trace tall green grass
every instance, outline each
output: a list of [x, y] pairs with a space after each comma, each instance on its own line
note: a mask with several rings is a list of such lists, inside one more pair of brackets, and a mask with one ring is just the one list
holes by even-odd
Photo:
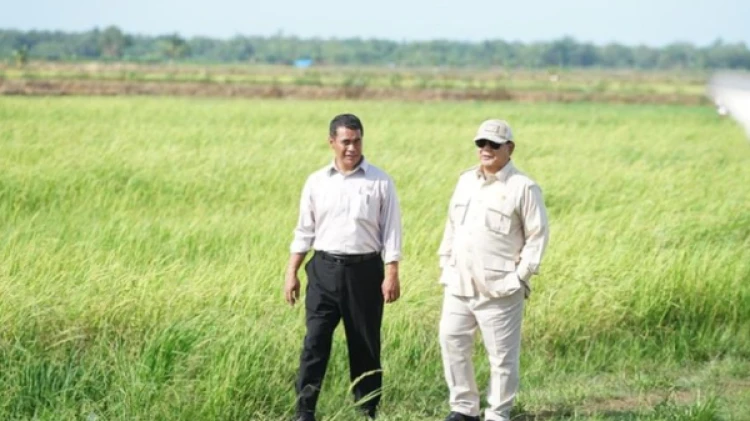
[[[750, 355], [750, 147], [739, 128], [707, 108], [640, 106], [413, 103], [186, 100], [159, 98], [3, 98], [0, 104], [0, 420], [276, 420], [294, 414], [293, 386], [304, 327], [304, 310], [284, 305], [281, 287], [302, 184], [308, 174], [331, 160], [326, 141], [327, 123], [338, 112], [354, 112], [364, 119], [366, 157], [394, 176], [402, 206], [405, 244], [401, 274], [403, 299], [387, 307], [383, 329], [385, 384], [383, 417], [394, 420], [441, 419], [448, 410], [436, 334], [441, 302], [436, 253], [449, 198], [459, 173], [476, 162], [471, 135], [483, 118], [507, 117], [517, 132], [516, 164], [542, 185], [551, 221], [551, 243], [525, 314], [520, 408], [536, 414], [553, 407], [550, 417], [589, 416], [599, 419], [715, 419], [740, 413], [742, 395], [684, 401], [609, 413], [589, 405], [591, 397], [603, 399], [674, 386], [684, 375], [718, 365], [725, 371], [686, 389], [712, 389], [750, 374], [745, 361]], [[343, 333], [338, 331], [319, 411], [324, 419], [352, 419]], [[477, 372], [481, 383], [489, 376], [478, 341]]]

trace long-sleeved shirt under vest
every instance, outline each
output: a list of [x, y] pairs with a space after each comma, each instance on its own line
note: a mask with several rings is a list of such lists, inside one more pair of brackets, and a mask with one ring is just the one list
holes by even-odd
[[309, 176], [302, 190], [299, 217], [290, 248], [291, 253], [305, 253], [312, 249], [338, 254], [362, 254], [376, 252], [381, 252], [385, 263], [401, 261], [402, 231], [400, 209], [394, 182], [384, 171], [370, 164], [363, 158], [360, 164], [354, 171], [347, 175], [338, 170], [333, 162]]
[[548, 219], [540, 187], [531, 179], [508, 162], [498, 173], [485, 175], [480, 168], [475, 167], [461, 174], [449, 205], [449, 213], [439, 251], [442, 272], [440, 280], [449, 293], [460, 296], [473, 296], [475, 291], [491, 297], [507, 296], [524, 287], [527, 297], [531, 290], [530, 280], [533, 274], [537, 274], [549, 239]]

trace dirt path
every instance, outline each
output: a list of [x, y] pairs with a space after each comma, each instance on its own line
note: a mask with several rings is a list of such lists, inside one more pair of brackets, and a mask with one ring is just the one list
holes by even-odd
[[231, 83], [171, 82], [145, 82], [82, 80], [0, 80], [0, 95], [26, 95], [49, 96], [75, 95], [88, 96], [108, 96], [131, 95], [213, 97], [313, 99], [365, 99], [411, 101], [477, 101], [558, 102], [587, 102], [698, 105], [711, 103], [708, 99], [701, 96], [684, 94], [637, 94], [531, 91], [511, 91], [503, 89], [429, 89], [307, 86], [287, 85], [258, 85]]

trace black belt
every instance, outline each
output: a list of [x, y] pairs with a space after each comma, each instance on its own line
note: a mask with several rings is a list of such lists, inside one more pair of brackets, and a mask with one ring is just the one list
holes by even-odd
[[370, 260], [379, 256], [380, 254], [379, 252], [375, 252], [363, 254], [334, 254], [323, 251], [316, 251], [316, 255], [318, 255], [324, 260], [343, 265], [358, 263]]

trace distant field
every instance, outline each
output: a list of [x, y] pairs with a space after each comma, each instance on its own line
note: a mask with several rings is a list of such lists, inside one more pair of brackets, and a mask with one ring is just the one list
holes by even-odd
[[567, 102], [590, 101], [616, 103], [707, 104], [705, 84], [708, 74], [693, 72], [649, 72], [551, 69], [547, 71], [536, 71], [507, 69], [467, 70], [440, 68], [431, 69], [318, 67], [303, 69], [279, 66], [239, 65], [200, 65], [194, 64], [162, 65], [111, 64], [105, 63], [32, 63], [22, 68], [0, 64], [0, 94], [11, 95], [119, 95], [123, 94], [269, 98], [327, 99], [346, 98], [424, 100], [511, 100], [527, 102]]
[[[437, 338], [441, 298], [436, 254], [449, 198], [459, 172], [476, 162], [470, 135], [482, 119], [496, 115], [509, 119], [517, 133], [516, 163], [542, 185], [551, 221], [551, 244], [525, 313], [519, 420], [749, 420], [750, 408], [750, 146], [740, 128], [708, 107], [695, 106], [452, 102], [429, 103], [151, 98], [0, 98], [0, 420], [284, 420], [293, 414], [293, 385], [304, 328], [302, 309], [284, 305], [281, 288], [301, 187], [307, 175], [331, 159], [325, 139], [328, 119], [340, 112], [355, 112], [364, 119], [366, 157], [394, 176], [403, 210], [405, 246], [402, 268], [403, 298], [386, 309], [383, 333], [385, 382], [383, 420], [441, 420], [448, 411]], [[320, 407], [321, 420], [354, 420], [347, 389], [348, 371], [342, 332], [338, 331]], [[481, 351], [475, 354], [482, 387], [489, 374]]]

